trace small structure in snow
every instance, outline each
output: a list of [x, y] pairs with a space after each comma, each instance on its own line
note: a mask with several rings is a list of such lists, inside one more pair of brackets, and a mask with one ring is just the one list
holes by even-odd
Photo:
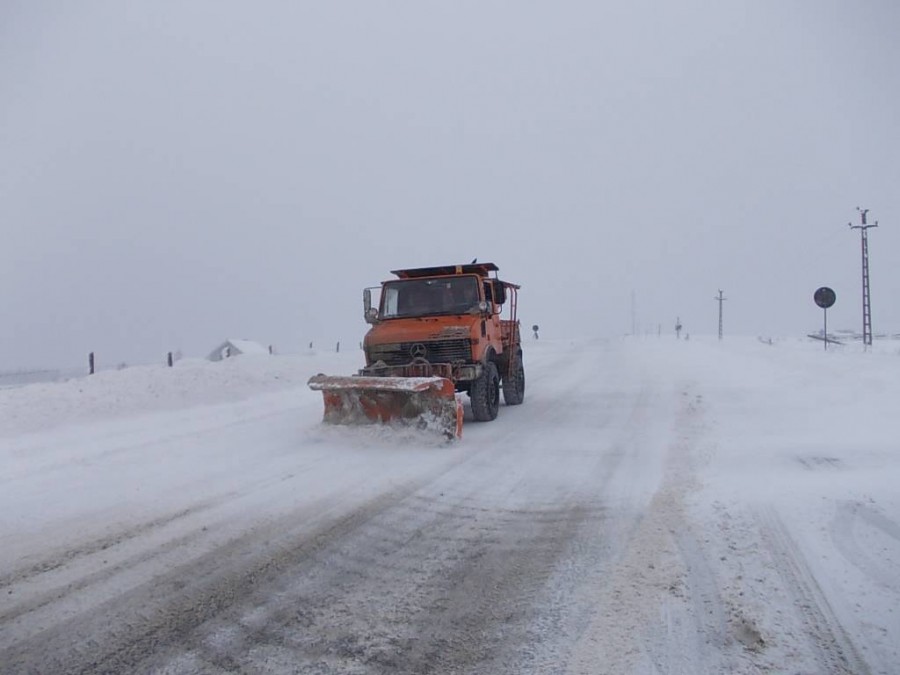
[[227, 358], [243, 354], [269, 354], [269, 350], [257, 342], [243, 339], [228, 339], [211, 352], [206, 359], [213, 361], [220, 361]]

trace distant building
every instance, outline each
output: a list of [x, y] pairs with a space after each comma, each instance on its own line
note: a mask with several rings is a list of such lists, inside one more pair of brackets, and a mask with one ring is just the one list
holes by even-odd
[[208, 355], [207, 359], [211, 361], [220, 361], [227, 358], [243, 354], [269, 354], [269, 350], [257, 342], [241, 339], [229, 339], [224, 342], [215, 349]]

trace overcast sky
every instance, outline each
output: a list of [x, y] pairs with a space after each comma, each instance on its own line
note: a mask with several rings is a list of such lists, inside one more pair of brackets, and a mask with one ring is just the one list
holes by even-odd
[[718, 288], [725, 290], [725, 333], [771, 336], [803, 335], [822, 326], [812, 295], [817, 286], [832, 285], [838, 296], [828, 327], [861, 328], [859, 233], [846, 227], [862, 205], [881, 226], [870, 231], [874, 331], [900, 332], [900, 2], [601, 2], [456, 1], [264, 2], [211, 1], [53, 2], [3, 0], [0, 4], [0, 368], [80, 364], [91, 349], [102, 363], [159, 361], [168, 349], [203, 356], [226, 337], [247, 337], [290, 353], [309, 344], [358, 343], [364, 332], [360, 289], [386, 279], [391, 269], [481, 260], [497, 262], [504, 278], [521, 284], [520, 317], [524, 325], [540, 324], [542, 337], [617, 336], [632, 330], [632, 292], [639, 331], [671, 330], [678, 315], [689, 333], [716, 333]]

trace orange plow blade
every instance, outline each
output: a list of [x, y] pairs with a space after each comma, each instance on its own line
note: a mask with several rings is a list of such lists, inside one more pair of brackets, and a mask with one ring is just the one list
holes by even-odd
[[438, 377], [392, 377], [328, 376], [319, 374], [308, 380], [309, 388], [322, 392], [324, 401], [324, 422], [332, 424], [386, 424], [397, 423], [438, 432], [449, 438], [461, 437], [463, 416], [462, 405], [457, 399], [452, 381]]

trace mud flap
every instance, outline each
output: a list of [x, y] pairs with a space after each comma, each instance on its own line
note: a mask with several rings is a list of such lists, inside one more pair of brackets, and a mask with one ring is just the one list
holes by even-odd
[[401, 424], [439, 433], [449, 438], [461, 438], [463, 416], [462, 403], [456, 399], [454, 383], [446, 378], [434, 377], [392, 377], [328, 376], [320, 374], [313, 377], [307, 382], [311, 389], [322, 392], [324, 401], [324, 422], [331, 424]]

